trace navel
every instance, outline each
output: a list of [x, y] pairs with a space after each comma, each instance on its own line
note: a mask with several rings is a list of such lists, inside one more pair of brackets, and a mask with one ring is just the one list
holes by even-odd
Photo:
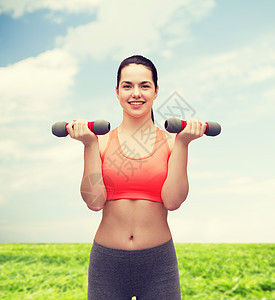
[[130, 237], [130, 240], [133, 240], [134, 236], [132, 234]]

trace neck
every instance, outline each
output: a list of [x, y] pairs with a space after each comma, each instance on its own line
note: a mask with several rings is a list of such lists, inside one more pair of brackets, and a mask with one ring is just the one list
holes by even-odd
[[139, 131], [143, 131], [146, 129], [155, 127], [155, 126], [151, 118], [151, 116], [146, 116], [146, 118], [135, 118], [127, 116], [123, 116], [123, 120], [121, 124], [119, 126], [119, 132], [122, 133], [127, 134], [131, 134], [135, 133]]

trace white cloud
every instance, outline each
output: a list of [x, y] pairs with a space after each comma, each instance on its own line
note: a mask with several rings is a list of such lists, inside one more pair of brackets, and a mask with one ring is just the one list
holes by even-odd
[[[229, 178], [233, 176], [235, 174], [231, 174], [223, 172], [224, 173], [209, 171], [207, 171], [193, 172], [191, 170], [189, 176], [191, 180], [196, 179], [208, 179], [225, 178]], [[193, 159], [193, 163], [192, 166], [194, 164], [194, 160]]]
[[0, 99], [2, 99], [0, 105], [0, 123], [10, 122], [14, 120], [41, 119], [46, 116], [48, 112], [59, 106], [66, 98], [70, 94], [70, 90], [73, 86], [74, 82], [74, 77], [78, 71], [78, 67], [74, 58], [69, 54], [63, 50], [59, 49], [45, 52], [36, 57], [31, 57], [9, 66], [0, 68], [0, 80], [1, 84], [0, 93]]
[[254, 68], [256, 69], [251, 70], [249, 74], [248, 73], [248, 78], [244, 81], [248, 84], [251, 84], [264, 81], [275, 77], [275, 67], [271, 66], [262, 66], [258, 67]]
[[[68, 108], [66, 101], [74, 85], [74, 78], [78, 70], [76, 60], [69, 54], [60, 48], [42, 53], [36, 57], [31, 57], [9, 66], [0, 69], [0, 80], [1, 84], [0, 91], [0, 119], [2, 134], [0, 147], [1, 157], [1, 167], [3, 171], [1, 181], [1, 187], [4, 199], [9, 199], [11, 194], [37, 191], [57, 186], [60, 178], [66, 178], [68, 173], [77, 174], [80, 178], [81, 167], [75, 162], [80, 160], [77, 154], [82, 155], [78, 148], [74, 153], [74, 146], [66, 148], [66, 140], [53, 146], [53, 137], [50, 132], [51, 120], [53, 116], [57, 116], [59, 112], [64, 113]], [[65, 165], [64, 160], [65, 156], [71, 163]], [[63, 169], [55, 166], [63, 164]], [[19, 201], [21, 197], [15, 197], [15, 201]], [[72, 175], [68, 181], [72, 180]], [[6, 205], [6, 201], [1, 203]]]
[[275, 38], [271, 35], [267, 35], [267, 36], [256, 41], [250, 45], [240, 49], [236, 49], [232, 51], [228, 52], [200, 58], [194, 65], [193, 61], [190, 68], [179, 69], [178, 73], [173, 75], [173, 81], [176, 78], [180, 78], [181, 82], [186, 82], [186, 86], [197, 87], [204, 92], [216, 90], [221, 85], [232, 87], [248, 85], [264, 81], [275, 77], [275, 56], [273, 50], [275, 46]]
[[0, 195], [0, 205], [4, 204], [5, 202], [4, 197], [1, 193]]
[[[137, 5], [124, 1], [117, 3], [113, 1], [25, 1], [1, 1], [0, 12], [10, 12], [15, 18], [44, 7], [53, 11], [78, 12], [93, 12], [98, 5], [98, 17], [95, 22], [70, 29], [66, 36], [60, 37], [57, 42], [58, 48], [0, 69], [0, 121], [4, 128], [1, 139], [0, 152], [6, 164], [0, 165], [4, 175], [1, 188], [0, 203], [5, 206], [9, 201], [20, 201], [20, 195], [27, 195], [31, 191], [36, 195], [44, 191], [60, 189], [64, 196], [70, 198], [73, 194], [80, 198], [78, 189], [81, 177], [82, 157], [81, 144], [70, 139], [51, 142], [50, 128], [44, 129], [41, 124], [36, 128], [28, 121], [48, 120], [55, 108], [71, 109], [72, 105], [64, 106], [74, 86], [81, 58], [91, 57], [96, 60], [112, 56], [120, 59], [131, 53], [139, 52], [145, 55], [149, 53], [162, 53], [164, 58], [174, 59], [176, 46], [193, 38], [190, 32], [190, 25], [201, 20], [210, 13], [215, 4], [214, 1], [157, 1], [141, 1]], [[183, 67], [178, 59], [174, 70], [161, 75], [162, 87], [183, 87], [192, 99], [209, 99], [223, 97], [227, 100], [227, 89], [234, 90], [239, 100], [244, 102], [249, 111], [260, 114], [271, 113], [274, 109], [274, 99], [275, 91], [273, 86], [258, 90], [256, 94], [261, 96], [261, 102], [252, 105], [249, 89], [260, 84], [268, 82], [274, 78], [274, 37], [267, 36], [241, 49], [235, 48], [228, 52], [200, 58]], [[217, 201], [222, 197], [243, 198], [244, 206], [257, 208], [245, 218], [245, 229], [239, 237], [239, 241], [247, 241], [253, 234], [250, 224], [259, 211], [264, 212], [260, 202], [256, 205], [257, 198], [266, 200], [270, 204], [273, 196], [271, 188], [275, 183], [273, 178], [268, 181], [259, 181], [254, 178], [246, 177], [229, 180], [231, 174], [216, 174], [212, 171], [192, 175], [191, 181], [196, 180], [198, 184], [202, 182], [201, 190], [191, 191], [194, 198]], [[233, 219], [224, 220], [225, 212], [219, 219], [214, 213], [206, 220], [177, 217], [177, 212], [171, 219], [173, 230], [177, 241], [207, 241], [212, 240], [221, 241], [226, 233], [231, 242], [242, 225], [241, 217], [236, 224]], [[30, 241], [30, 235], [35, 235], [34, 241], [38, 241], [41, 233], [48, 234], [47, 225], [50, 229], [49, 242], [60, 223], [56, 222], [42, 224], [32, 225], [25, 226], [30, 233], [26, 241]], [[106, 112], [104, 107], [96, 109], [97, 113], [110, 119], [121, 113], [119, 105], [114, 107], [119, 111], [111, 109]], [[205, 189], [207, 178], [220, 179], [222, 186], [215, 183], [215, 188]], [[13, 228], [7, 228], [7, 232], [14, 232], [14, 240], [18, 240], [18, 232], [22, 233], [26, 231], [15, 224]], [[65, 218], [61, 231], [69, 225], [71, 230], [80, 221], [76, 219], [68, 221]], [[259, 231], [268, 226], [259, 223], [261, 216], [257, 219]], [[104, 95], [97, 98], [97, 103], [101, 105]], [[73, 240], [77, 236], [82, 224], [74, 233]], [[211, 213], [211, 208], [205, 207], [204, 212]], [[6, 197], [10, 191], [16, 196]], [[259, 232], [255, 235], [258, 239], [263, 235]], [[54, 12], [49, 18], [56, 18]], [[93, 223], [93, 230], [98, 225]], [[257, 230], [256, 222], [253, 229]], [[250, 230], [250, 235], [244, 235]], [[230, 107], [231, 114], [234, 109]], [[60, 235], [56, 240], [61, 240]], [[70, 234], [68, 241], [72, 238]]]
[[48, 9], [54, 11], [62, 11], [72, 13], [89, 12], [93, 13], [96, 7], [100, 2], [102, 0], [77, 0], [79, 1], [71, 0], [60, 0], [56, 1], [50, 0], [2, 0], [0, 3], [0, 13], [6, 13], [11, 14], [14, 18], [18, 18], [27, 13], [32, 13], [37, 10], [44, 9]]
[[267, 34], [251, 42], [242, 48], [236, 48], [227, 52], [216, 54], [202, 56], [188, 62], [179, 60], [176, 66], [172, 68], [170, 72], [161, 75], [162, 85], [164, 90], [172, 86], [177, 90], [182, 97], [189, 99], [193, 99], [192, 106], [201, 108], [206, 113], [211, 115], [219, 112], [224, 122], [232, 120], [232, 115], [234, 115], [235, 124], [240, 123], [250, 123], [260, 116], [267, 116], [274, 113], [274, 95], [273, 82], [275, 79], [275, 57], [274, 53], [275, 43], [274, 35]]
[[275, 88], [271, 87], [263, 91], [260, 98], [260, 101], [257, 101], [254, 107], [254, 113], [256, 117], [266, 116], [268, 114], [267, 113], [274, 116], [275, 114], [275, 108], [274, 104], [275, 94]]
[[[63, 188], [67, 186], [66, 193], [67, 195], [71, 191], [78, 194], [82, 173], [82, 149], [71, 144], [70, 146], [64, 147], [46, 147], [44, 151], [38, 150], [34, 153], [30, 153], [36, 156], [25, 165], [14, 167], [10, 168], [12, 173], [9, 177], [13, 176], [11, 181], [6, 185], [6, 189], [13, 191], [25, 193], [32, 191], [38, 191], [48, 189], [58, 189], [61, 185]], [[46, 155], [44, 154], [48, 151], [51, 152]], [[56, 152], [53, 152], [55, 148]]]
[[[15, 16], [34, 11], [42, 7], [47, 7], [52, 10], [86, 11], [87, 6], [99, 5], [98, 18], [96, 22], [74, 28], [70, 28], [66, 37], [58, 37], [58, 48], [43, 53], [35, 57], [31, 57], [9, 66], [0, 69], [0, 79], [1, 83], [0, 98], [4, 100], [0, 104], [1, 117], [0, 122], [4, 123], [16, 120], [37, 120], [42, 118], [59, 105], [70, 95], [70, 90], [74, 84], [74, 77], [78, 71], [79, 59], [91, 55], [95, 60], [111, 55], [121, 57], [127, 54], [137, 52], [146, 53], [161, 50], [164, 56], [171, 55], [173, 46], [167, 46], [161, 32], [167, 30], [175, 23], [179, 27], [177, 31], [171, 32], [171, 38], [167, 40], [168, 44], [176, 40], [178, 44], [185, 39], [180, 35], [187, 30], [190, 23], [204, 17], [214, 6], [214, 0], [204, 1], [200, 0], [194, 1], [174, 1], [170, 3], [165, 2], [161, 5], [156, 1], [148, 2], [144, 0], [133, 8], [127, 1], [121, 1], [117, 3], [113, 1], [105, 1], [101, 3], [97, 1], [57, 1], [1, 1], [2, 12], [12, 10]], [[181, 18], [177, 13], [180, 8], [186, 18]]]
[[234, 178], [223, 182], [223, 186], [217, 185], [219, 186], [212, 186], [208, 188], [200, 189], [199, 195], [214, 195], [222, 197], [227, 196], [235, 197], [248, 200], [252, 197], [256, 197], [260, 198], [263, 197], [266, 199], [274, 199], [275, 197], [274, 184], [275, 186], [275, 178], [264, 179], [254, 178], [249, 176], [243, 177], [236, 177], [236, 175], [231, 177]]
[[274, 230], [271, 229], [273, 225], [271, 218], [267, 220], [260, 216], [256, 217], [249, 214], [242, 214], [237, 216], [234, 216], [230, 219], [225, 219], [221, 216], [213, 214], [210, 216], [208, 211], [208, 218], [200, 218], [194, 213], [184, 216], [170, 216], [169, 221], [174, 240], [177, 242], [186, 243], [242, 243], [263, 243], [265, 242], [274, 243]]
[[200, 0], [192, 1], [163, 1], [160, 6], [159, 1], [149, 1], [143, 0], [139, 1], [138, 5], [129, 5], [128, 1], [124, 0], [119, 2], [111, 1], [105, 1], [98, 7], [98, 17], [97, 21], [70, 29], [65, 37], [59, 37], [57, 40], [57, 46], [65, 49], [78, 57], [83, 57], [90, 56], [94, 59], [98, 60], [102, 59], [108, 55], [112, 55], [115, 58], [120, 59], [126, 55], [137, 53], [147, 54], [155, 51], [162, 52], [165, 57], [173, 47], [189, 38], [188, 34], [190, 24], [199, 20], [206, 16], [216, 4], [212, 0], [204, 1]]
[[[0, 148], [2, 168], [0, 186], [1, 186], [3, 198], [10, 193], [19, 193], [21, 194], [49, 189], [58, 189], [59, 186], [67, 186], [66, 194], [68, 190], [78, 193], [82, 172], [82, 158], [83, 146], [80, 142], [65, 138], [59, 139], [51, 135], [49, 127], [47, 132], [40, 131], [34, 127], [33, 129], [23, 125], [21, 129], [16, 127], [17, 130], [5, 129], [5, 134], [1, 141]], [[18, 198], [14, 201], [21, 201]]]
[[[273, 189], [275, 182], [275, 178], [258, 179], [259, 177], [246, 175], [237, 177], [235, 173], [224, 173], [207, 172], [201, 176], [195, 173], [191, 177], [191, 189], [188, 198], [179, 210], [169, 214], [169, 221], [173, 235], [175, 240], [181, 242], [274, 242], [274, 221], [273, 212], [275, 208], [274, 203], [275, 194]], [[206, 181], [209, 175], [212, 180]]]
[[100, 222], [101, 214], [100, 212], [95, 213], [83, 207], [73, 215], [69, 216], [62, 216], [62, 219], [38, 220], [30, 222], [27, 220], [22, 221], [18, 224], [10, 223], [2, 219], [0, 225], [1, 235], [0, 242], [22, 242], [20, 243], [29, 242], [37, 242], [50, 243], [54, 242], [65, 243], [70, 242], [81, 243], [86, 242], [84, 243], [92, 242], [98, 226]]

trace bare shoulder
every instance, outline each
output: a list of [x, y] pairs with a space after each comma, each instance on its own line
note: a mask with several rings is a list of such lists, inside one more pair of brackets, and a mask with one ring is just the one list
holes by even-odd
[[102, 155], [107, 146], [109, 138], [110, 132], [109, 132], [104, 135], [98, 135], [97, 138], [98, 136], [98, 141], [99, 145], [100, 155]]

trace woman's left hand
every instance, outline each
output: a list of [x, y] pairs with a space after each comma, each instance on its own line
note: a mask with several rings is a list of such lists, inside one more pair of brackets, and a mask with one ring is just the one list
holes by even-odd
[[189, 119], [188, 118], [186, 127], [181, 132], [177, 134], [177, 138], [183, 143], [187, 146], [190, 142], [200, 137], [202, 137], [205, 131], [207, 126], [206, 123], [200, 120], [194, 119]]

